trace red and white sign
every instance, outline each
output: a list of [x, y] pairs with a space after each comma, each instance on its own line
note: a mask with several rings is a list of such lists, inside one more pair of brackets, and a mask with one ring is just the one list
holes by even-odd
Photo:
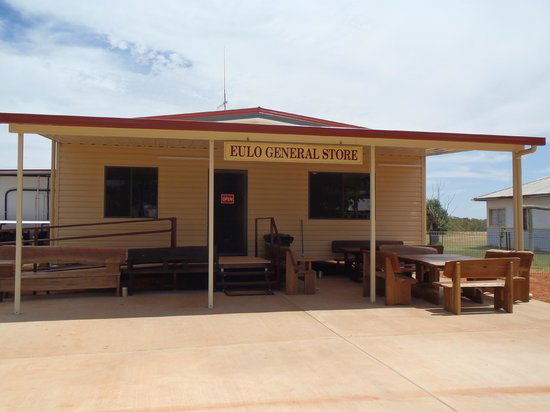
[[231, 205], [235, 204], [235, 195], [233, 194], [223, 194], [222, 192], [220, 202], [221, 200], [221, 204], [231, 204]]

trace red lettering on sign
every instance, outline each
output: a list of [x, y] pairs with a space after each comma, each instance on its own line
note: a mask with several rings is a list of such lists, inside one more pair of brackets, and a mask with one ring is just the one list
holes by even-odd
[[233, 194], [221, 194], [220, 199], [221, 204], [235, 204], [235, 195]]

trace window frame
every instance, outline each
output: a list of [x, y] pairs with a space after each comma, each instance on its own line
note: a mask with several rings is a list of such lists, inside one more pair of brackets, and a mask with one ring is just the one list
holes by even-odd
[[[325, 220], [348, 221], [369, 221], [369, 223], [371, 219], [370, 188], [370, 173], [356, 172], [327, 171], [317, 171], [313, 170], [308, 172], [308, 192], [307, 196], [308, 202], [308, 220]], [[344, 192], [344, 175], [358, 175], [366, 177], [369, 181], [369, 192], [368, 190], [369, 198], [369, 204], [368, 217], [311, 217], [311, 177], [316, 174], [335, 174], [340, 175], [342, 187], [342, 191], [341, 200], [343, 206]]]
[[[488, 225], [490, 227], [496, 227], [500, 228], [502, 227], [506, 227], [506, 208], [504, 207], [496, 207], [492, 208], [489, 208]], [[502, 212], [503, 214], [503, 223], [501, 224], [494, 224], [493, 222], [492, 215], [493, 217], [493, 212]]]
[[[104, 187], [103, 218], [108, 219], [158, 219], [159, 215], [159, 168], [155, 166], [118, 166], [104, 165], [103, 185]], [[132, 209], [133, 189], [133, 176], [132, 169], [151, 169], [155, 170], [157, 183], [156, 188], [156, 212], [154, 217], [142, 216], [108, 216], [106, 212], [107, 212], [107, 168], [130, 169], [130, 192], [129, 201], [130, 205], [129, 209], [131, 214]]]

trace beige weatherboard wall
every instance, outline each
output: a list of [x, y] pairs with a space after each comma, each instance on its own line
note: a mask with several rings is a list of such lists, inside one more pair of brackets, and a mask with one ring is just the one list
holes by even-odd
[[[58, 165], [55, 204], [56, 223], [60, 225], [121, 220], [120, 218], [104, 218], [104, 170], [106, 166], [158, 167], [158, 205], [159, 217], [178, 217], [178, 245], [207, 245], [207, 235], [208, 149], [199, 148], [108, 146], [63, 143], [58, 146]], [[221, 141], [215, 148], [215, 169], [247, 170], [248, 179], [248, 255], [254, 255], [254, 221], [255, 217], [274, 216], [281, 232], [293, 234], [295, 238], [294, 247], [301, 249], [301, 219], [304, 227], [304, 250], [308, 255], [331, 257], [330, 245], [332, 240], [353, 239], [369, 239], [369, 220], [308, 219], [308, 186], [309, 172], [346, 172], [369, 173], [368, 148], [361, 150], [361, 162], [353, 161], [349, 164], [328, 163], [281, 163], [277, 162], [224, 160], [224, 146]], [[424, 232], [423, 206], [424, 192], [423, 181], [424, 157], [377, 153], [377, 239], [401, 239], [408, 243], [422, 243]], [[132, 247], [169, 246], [169, 233], [138, 236], [72, 241], [84, 245], [96, 244]], [[114, 227], [98, 226], [65, 230], [58, 234], [65, 236], [112, 232]], [[151, 229], [151, 223], [137, 223], [123, 229], [129, 231]], [[269, 227], [260, 225], [260, 235], [267, 232]], [[358, 149], [353, 146], [336, 146], [340, 148]]]

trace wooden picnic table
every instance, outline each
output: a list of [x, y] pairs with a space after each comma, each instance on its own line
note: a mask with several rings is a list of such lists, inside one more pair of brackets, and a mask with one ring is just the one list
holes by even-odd
[[263, 267], [267, 265], [271, 264], [271, 261], [263, 258], [250, 256], [220, 256], [218, 262], [220, 269], [237, 268], [250, 268]]
[[[439, 281], [440, 271], [444, 269], [446, 262], [457, 260], [472, 260], [479, 259], [474, 257], [455, 254], [398, 254], [399, 261], [416, 264], [416, 272], [417, 282], [413, 287], [413, 295], [424, 299], [432, 303], [439, 305], [442, 299], [440, 295], [440, 291], [438, 287], [434, 286], [433, 283]], [[467, 296], [471, 298], [476, 298], [473, 296]]]
[[361, 281], [362, 275], [360, 268], [361, 256], [365, 247], [359, 246], [342, 246], [334, 249], [334, 253], [342, 253], [344, 256], [344, 270], [352, 280], [359, 282]]

